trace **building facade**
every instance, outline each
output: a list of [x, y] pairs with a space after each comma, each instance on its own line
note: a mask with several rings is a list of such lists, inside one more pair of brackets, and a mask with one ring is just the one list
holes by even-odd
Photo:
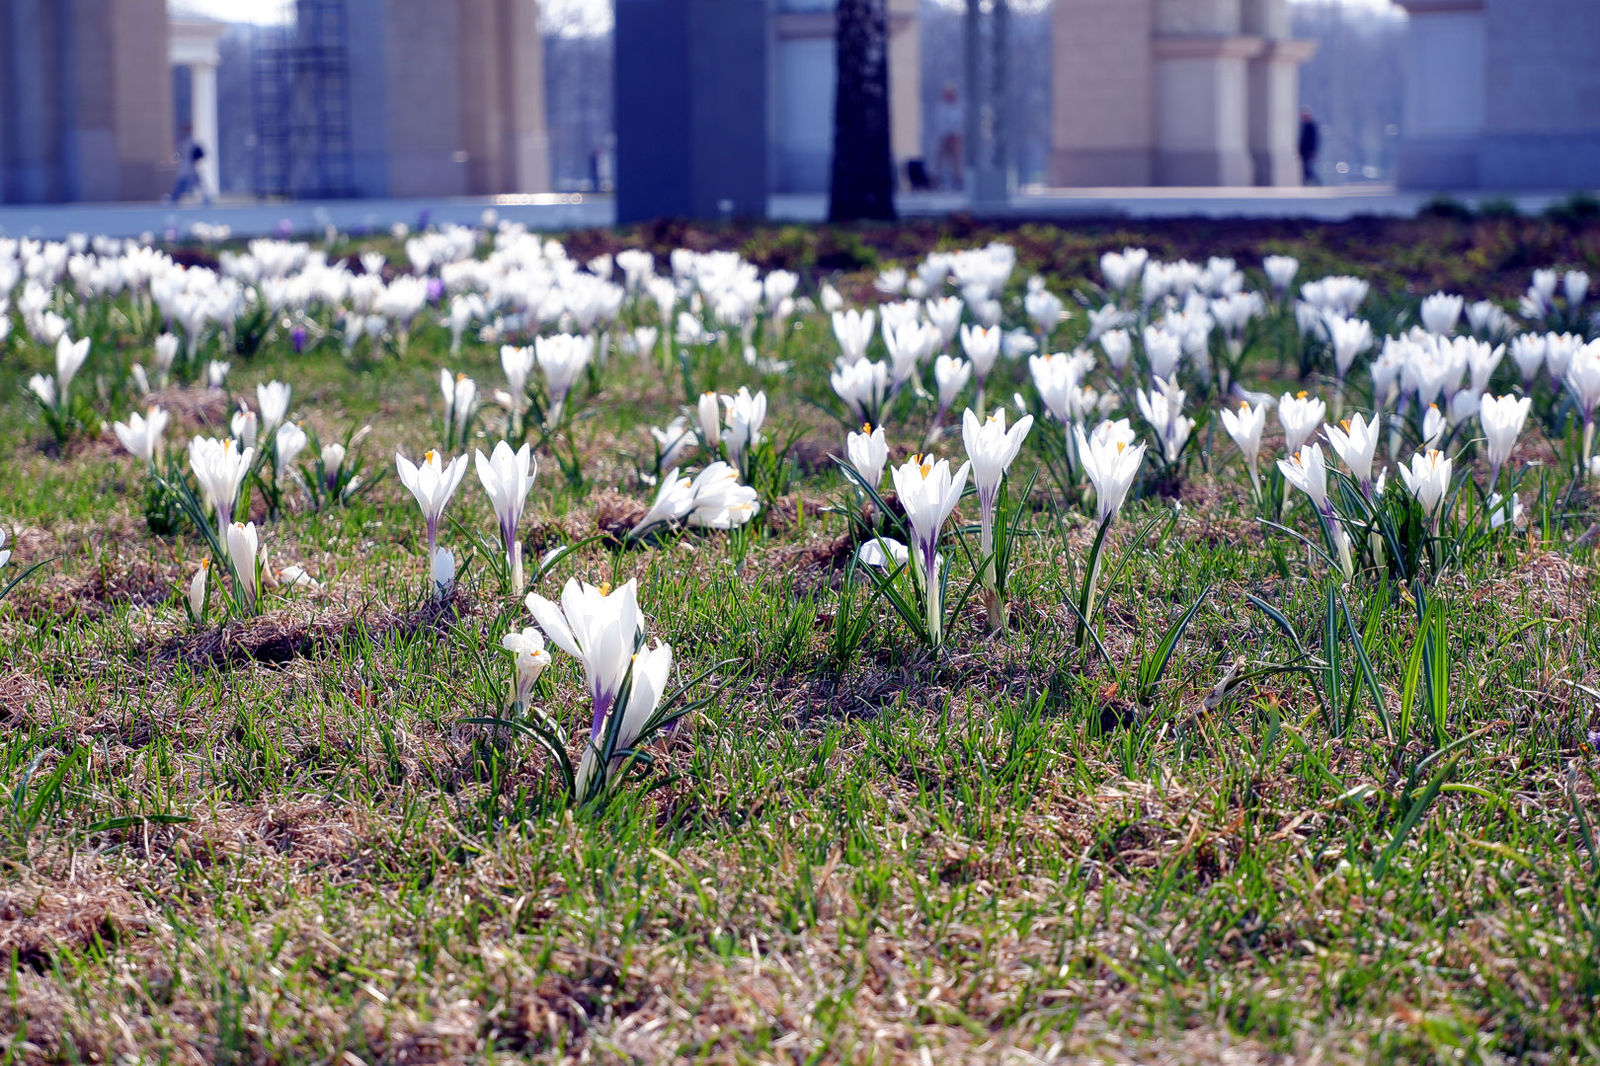
[[1558, 191], [1600, 187], [1600, 3], [1595, 0], [1399, 0], [1410, 16], [1407, 31], [1407, 85], [1397, 177], [1403, 187], [1437, 189], [1542, 189]]
[[154, 200], [170, 189], [175, 173], [166, 0], [5, 0], [0, 5], [0, 202], [35, 203], [74, 201]]
[[1287, 0], [1055, 0], [1051, 184], [1061, 186], [1226, 186], [1298, 184], [1298, 70], [1314, 46], [1289, 38]]

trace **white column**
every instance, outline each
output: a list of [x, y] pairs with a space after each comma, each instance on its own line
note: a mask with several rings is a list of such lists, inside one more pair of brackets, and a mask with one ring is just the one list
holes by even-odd
[[191, 63], [189, 67], [191, 78], [191, 119], [194, 139], [203, 147], [205, 154], [199, 165], [200, 176], [208, 195], [215, 196], [219, 191], [219, 148], [217, 70], [213, 63]]

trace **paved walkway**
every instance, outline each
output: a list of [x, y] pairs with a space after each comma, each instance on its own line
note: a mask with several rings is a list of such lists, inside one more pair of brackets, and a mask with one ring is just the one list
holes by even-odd
[[[1113, 217], [1140, 218], [1206, 217], [1211, 218], [1305, 218], [1336, 221], [1364, 215], [1411, 217], [1437, 194], [1397, 190], [1389, 185], [1370, 184], [1304, 188], [1220, 187], [1090, 188], [1062, 189], [1025, 186], [1008, 204], [973, 206], [960, 194], [944, 193], [902, 194], [896, 201], [903, 217], [925, 217], [964, 211], [980, 217], [1058, 220]], [[773, 218], [797, 221], [820, 221], [826, 214], [826, 197], [819, 195], [774, 195], [770, 207]], [[1511, 194], [1475, 191], [1454, 196], [1469, 205], [1488, 200], [1511, 200], [1525, 214], [1536, 214], [1553, 202], [1565, 199], [1571, 193]]]
[[160, 204], [130, 204], [0, 205], [0, 235], [59, 239], [73, 233], [133, 238], [148, 233], [158, 238], [190, 235], [195, 224], [228, 226], [233, 237], [253, 237], [285, 232], [304, 235], [332, 225], [344, 231], [389, 230], [397, 221], [415, 228], [424, 217], [432, 223], [479, 224], [485, 210], [493, 208], [502, 217], [545, 230], [611, 225], [615, 212], [610, 197], [600, 198], [561, 194], [497, 197], [273, 202], [244, 201], [176, 207]]
[[[522, 196], [259, 203], [254, 201], [222, 202], [210, 207], [139, 204], [0, 205], [0, 235], [59, 239], [75, 232], [133, 238], [144, 234], [167, 238], [190, 235], [195, 224], [226, 225], [234, 238], [284, 233], [307, 234], [333, 225], [345, 231], [387, 230], [399, 221], [415, 228], [422, 221], [477, 224], [487, 209], [534, 228], [552, 230], [612, 225], [616, 214], [610, 196], [551, 194]], [[905, 217], [936, 217], [961, 210], [981, 217], [1067, 221], [1089, 218], [1266, 217], [1338, 220], [1364, 215], [1412, 217], [1432, 194], [1400, 191], [1384, 185], [1350, 185], [1321, 188], [1137, 188], [1073, 189], [1025, 188], [1006, 205], [974, 207], [958, 194], [916, 193], [899, 196], [898, 206]], [[816, 222], [826, 217], [826, 198], [819, 194], [773, 195], [768, 212], [777, 221]], [[1570, 194], [1566, 193], [1512, 195], [1476, 192], [1458, 195], [1464, 203], [1509, 199], [1529, 215]]]

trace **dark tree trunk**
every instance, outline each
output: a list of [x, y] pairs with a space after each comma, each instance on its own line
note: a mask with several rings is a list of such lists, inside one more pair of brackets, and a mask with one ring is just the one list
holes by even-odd
[[890, 135], [887, 0], [837, 0], [836, 55], [837, 79], [829, 215], [830, 222], [866, 219], [892, 220], [895, 216], [893, 197], [895, 178]]

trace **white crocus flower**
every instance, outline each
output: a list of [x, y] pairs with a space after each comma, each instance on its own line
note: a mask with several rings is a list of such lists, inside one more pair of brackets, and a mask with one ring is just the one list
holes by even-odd
[[1324, 324], [1334, 356], [1336, 376], [1340, 383], [1344, 380], [1356, 357], [1368, 351], [1373, 346], [1373, 336], [1370, 323], [1362, 319], [1346, 317], [1329, 312], [1324, 319]]
[[1518, 495], [1514, 493], [1508, 504], [1500, 494], [1496, 493], [1491, 495], [1488, 501], [1491, 529], [1498, 529], [1510, 522], [1514, 529], [1523, 525], [1523, 508]]
[[508, 391], [512, 401], [511, 409], [514, 415], [520, 417], [526, 404], [528, 381], [531, 375], [535, 360], [533, 347], [502, 345], [500, 352], [501, 365], [508, 384]]
[[964, 359], [942, 354], [935, 359], [934, 372], [937, 394], [937, 405], [936, 422], [940, 422], [955, 400], [971, 379], [973, 370], [971, 363]]
[[550, 665], [551, 657], [545, 646], [545, 639], [538, 629], [530, 626], [520, 630], [513, 630], [502, 637], [501, 646], [513, 656], [514, 684], [513, 703], [515, 707], [525, 709], [531, 697], [533, 688], [542, 672]]
[[913, 558], [924, 591], [928, 631], [935, 647], [941, 646], [943, 637], [942, 594], [936, 579], [939, 539], [943, 525], [958, 504], [972, 466], [966, 462], [953, 474], [948, 460], [935, 460], [930, 457], [912, 456], [910, 460], [893, 470], [892, 479], [901, 505], [905, 511], [913, 538]]
[[1442, 440], [1448, 427], [1447, 420], [1436, 403], [1430, 405], [1424, 413], [1422, 432], [1422, 439], [1425, 447], [1430, 448], [1437, 446]]
[[259, 419], [254, 411], [246, 407], [242, 407], [233, 413], [230, 419], [230, 429], [234, 438], [239, 441], [242, 447], [252, 448], [256, 445], [258, 438]]
[[[1596, 410], [1600, 405], [1600, 339], [1582, 345], [1574, 351], [1565, 373], [1565, 381], [1575, 400], [1583, 418], [1583, 437], [1582, 458], [1586, 463], [1592, 453]], [[1547, 357], [1553, 368], [1556, 345], [1552, 336]]]
[[45, 407], [52, 409], [56, 407], [58, 392], [54, 376], [35, 374], [29, 378], [28, 388]]
[[701, 441], [706, 451], [713, 456], [718, 453], [721, 436], [721, 413], [718, 395], [713, 391], [708, 391], [701, 394], [696, 407], [697, 422]]
[[1416, 498], [1436, 531], [1438, 526], [1440, 506], [1450, 487], [1453, 461], [1436, 448], [1413, 454], [1409, 467], [1401, 464], [1399, 470], [1406, 487]]
[[630, 530], [628, 537], [636, 539], [658, 526], [682, 520], [694, 506], [693, 479], [686, 476], [679, 477], [679, 468], [673, 467], [660, 481], [654, 502], [643, 518]]
[[241, 453], [235, 440], [220, 441], [213, 438], [196, 437], [191, 440], [189, 448], [189, 461], [204, 498], [215, 508], [218, 525], [218, 540], [225, 542], [241, 484], [250, 469], [255, 450], [247, 447]]
[[980, 393], [999, 356], [1002, 338], [1000, 328], [962, 325], [960, 329], [960, 336], [963, 352], [972, 365]]
[[1420, 318], [1425, 329], [1436, 335], [1448, 335], [1455, 331], [1465, 305], [1464, 298], [1459, 295], [1437, 292], [1422, 301], [1420, 308]]
[[260, 433], [264, 436], [272, 434], [284, 421], [287, 415], [291, 393], [291, 386], [282, 382], [274, 381], [257, 386], [257, 396], [260, 413]]
[[591, 335], [578, 336], [562, 334], [557, 336], [535, 338], [536, 361], [545, 377], [549, 403], [545, 421], [548, 428], [559, 424], [570, 391], [593, 357], [595, 342]]
[[696, 477], [691, 487], [692, 505], [686, 517], [687, 525], [703, 528], [725, 530], [738, 527], [751, 520], [759, 510], [758, 495], [755, 489], [740, 482], [738, 469], [725, 462], [720, 461], [711, 464]]
[[158, 373], [158, 381], [164, 386], [167, 382], [178, 351], [179, 343], [179, 338], [172, 333], [163, 333], [156, 338], [154, 345], [154, 364]]
[[[614, 751], [631, 750], [661, 703], [669, 683], [672, 661], [672, 648], [665, 643], [649, 648], [642, 648], [631, 656], [628, 700], [618, 712], [623, 716], [617, 725]], [[599, 768], [599, 760], [606, 754], [599, 750], [600, 736], [610, 728], [607, 723], [598, 720], [591, 741], [587, 744], [575, 778], [575, 788], [578, 798], [587, 797]], [[607, 781], [623, 764], [623, 760], [614, 759], [604, 768]]]
[[1590, 285], [1591, 278], [1586, 272], [1579, 270], [1567, 271], [1563, 278], [1563, 289], [1570, 311], [1575, 311], [1586, 299]]
[[924, 305], [928, 320], [939, 331], [941, 347], [947, 349], [957, 334], [964, 308], [963, 300], [957, 295], [927, 300]]
[[208, 387], [212, 389], [222, 389], [231, 368], [231, 363], [216, 360], [212, 360], [207, 364], [206, 377]]
[[1311, 499], [1321, 524], [1338, 554], [1340, 565], [1347, 579], [1353, 576], [1354, 569], [1348, 536], [1335, 517], [1327, 496], [1327, 472], [1324, 458], [1319, 445], [1311, 444], [1300, 448], [1289, 460], [1279, 460], [1278, 465], [1286, 481], [1302, 491]]
[[1111, 523], [1118, 514], [1139, 471], [1147, 448], [1144, 444], [1128, 445], [1126, 436], [1118, 430], [1116, 424], [1102, 423], [1093, 434], [1086, 436], [1079, 425], [1073, 427], [1080, 463], [1095, 489], [1098, 521], [1103, 525]]
[[657, 466], [658, 470], [674, 467], [678, 465], [681, 458], [697, 441], [697, 437], [684, 417], [680, 416], [673, 419], [665, 429], [650, 426], [650, 432], [657, 445], [659, 458]]
[[860, 433], [848, 433], [846, 444], [847, 456], [851, 465], [864, 482], [875, 490], [879, 487], [888, 457], [888, 446], [883, 428], [864, 424]]
[[1485, 437], [1487, 457], [1490, 465], [1489, 486], [1494, 487], [1499, 471], [1509, 459], [1526, 422], [1531, 406], [1531, 398], [1506, 395], [1501, 397], [1484, 396], [1477, 414]]
[[466, 456], [459, 456], [445, 462], [436, 450], [428, 450], [421, 464], [415, 464], [402, 454], [396, 453], [397, 472], [403, 485], [413, 494], [421, 510], [425, 523], [428, 553], [431, 561], [436, 553], [438, 524], [443, 512], [459, 485], [466, 470]]
[[258, 566], [259, 550], [257, 530], [253, 523], [234, 522], [227, 527], [225, 541], [235, 580], [248, 610], [252, 608], [260, 593], [259, 570]]
[[1141, 389], [1136, 391], [1136, 401], [1142, 415], [1155, 431], [1161, 450], [1162, 458], [1168, 463], [1176, 462], [1188, 440], [1195, 421], [1182, 413], [1186, 393], [1167, 380], [1157, 379], [1150, 394]]
[[1259, 472], [1259, 458], [1268, 405], [1264, 403], [1253, 405], [1247, 401], [1241, 401], [1237, 411], [1226, 408], [1221, 411], [1221, 420], [1226, 431], [1246, 459], [1255, 497], [1259, 503], [1261, 495]]
[[1373, 481], [1372, 467], [1380, 434], [1380, 416], [1375, 414], [1369, 422], [1358, 413], [1336, 425], [1326, 427], [1325, 434], [1331, 447], [1340, 458], [1368, 498], [1372, 497]]
[[1321, 399], [1309, 397], [1304, 390], [1295, 395], [1282, 395], [1278, 407], [1278, 416], [1285, 435], [1285, 450], [1292, 455], [1323, 425], [1326, 413], [1326, 405]]
[[[996, 512], [1001, 483], [1010, 465], [1014, 462], [1033, 423], [1032, 415], [1025, 415], [1007, 430], [1004, 408], [999, 408], [982, 422], [969, 407], [963, 414], [963, 443], [968, 456], [980, 507], [980, 556], [984, 560], [983, 573], [986, 588], [995, 593], [997, 577], [993, 559]], [[991, 603], [991, 624], [997, 627], [1003, 621], [997, 603]]]
[[279, 427], [274, 439], [274, 452], [275, 460], [274, 473], [275, 479], [281, 479], [285, 470], [291, 468], [309, 443], [308, 436], [300, 426], [294, 423], [285, 423]]
[[1509, 348], [1509, 354], [1521, 373], [1525, 392], [1530, 392], [1540, 370], [1544, 363], [1546, 351], [1546, 338], [1544, 334], [1526, 333], [1512, 337]]
[[635, 353], [640, 360], [648, 360], [655, 350], [660, 334], [658, 327], [652, 326], [636, 326], [632, 332], [632, 337]]
[[1182, 356], [1182, 341], [1178, 335], [1163, 328], [1155, 326], [1147, 326], [1143, 332], [1144, 348], [1149, 371], [1153, 378], [1171, 380], [1175, 375]]
[[856, 557], [861, 564], [884, 570], [908, 564], [910, 557], [909, 548], [898, 540], [886, 537], [880, 537], [862, 544], [857, 550]]
[[1110, 329], [1099, 337], [1100, 346], [1113, 370], [1120, 375], [1131, 357], [1132, 349], [1132, 338], [1126, 329]]
[[208, 592], [208, 579], [211, 563], [210, 557], [201, 558], [199, 566], [188, 586], [186, 604], [190, 619], [198, 625], [204, 622]]
[[1319, 513], [1324, 513], [1327, 508], [1326, 475], [1325, 462], [1320, 448], [1317, 444], [1302, 445], [1290, 458], [1278, 460], [1277, 466], [1287, 482], [1307, 495]]
[[1282, 255], [1268, 255], [1263, 261], [1263, 270], [1272, 288], [1280, 297], [1288, 291], [1300, 266], [1298, 260], [1293, 257]]
[[[465, 441], [467, 426], [476, 408], [478, 391], [475, 381], [463, 373], [452, 374], [446, 369], [440, 369], [440, 388], [444, 403], [444, 421], [452, 441]], [[519, 402], [513, 397], [513, 405]]]
[[56, 381], [63, 404], [68, 394], [71, 383], [87, 359], [91, 340], [84, 338], [75, 342], [64, 334], [56, 342]]
[[434, 551], [431, 559], [430, 570], [436, 601], [443, 602], [449, 598], [454, 589], [457, 567], [455, 557], [450, 549], [441, 547]]
[[1064, 304], [1061, 298], [1045, 289], [1041, 288], [1028, 292], [1024, 300], [1024, 309], [1041, 338], [1048, 339], [1064, 317]]
[[320, 446], [319, 457], [322, 463], [324, 476], [327, 480], [329, 490], [333, 488], [337, 481], [347, 455], [346, 446], [338, 442], [331, 442]]
[[489, 498], [496, 515], [514, 590], [520, 592], [524, 586], [522, 550], [518, 529], [537, 470], [532, 458], [531, 448], [526, 442], [514, 451], [507, 442], [502, 440], [495, 445], [491, 455], [486, 457], [481, 450], [475, 450], [475, 465], [477, 474]]
[[751, 393], [747, 387], [741, 386], [736, 396], [721, 396], [726, 418], [726, 426], [721, 435], [726, 457], [731, 464], [742, 469], [744, 457], [748, 451], [759, 445], [762, 439], [761, 429], [766, 415], [767, 399], [765, 392]]
[[833, 330], [840, 347], [842, 361], [847, 364], [854, 364], [863, 358], [870, 343], [875, 329], [875, 314], [872, 310], [862, 311], [851, 309], [833, 312], [831, 318]]
[[572, 577], [564, 586], [559, 604], [531, 592], [525, 602], [537, 625], [549, 641], [581, 663], [594, 707], [590, 740], [597, 738], [626, 677], [635, 650], [643, 640], [644, 620], [638, 608], [636, 582], [631, 580], [613, 592], [607, 587], [595, 587]]
[[137, 413], [131, 414], [127, 422], [114, 422], [112, 428], [119, 441], [128, 452], [153, 467], [160, 457], [164, 433], [170, 418], [169, 413], [159, 407], [150, 407], [144, 417]]
[[853, 422], [878, 424], [882, 407], [888, 397], [889, 387], [888, 367], [882, 363], [863, 359], [851, 364], [839, 364], [830, 375], [830, 383], [851, 414]]

